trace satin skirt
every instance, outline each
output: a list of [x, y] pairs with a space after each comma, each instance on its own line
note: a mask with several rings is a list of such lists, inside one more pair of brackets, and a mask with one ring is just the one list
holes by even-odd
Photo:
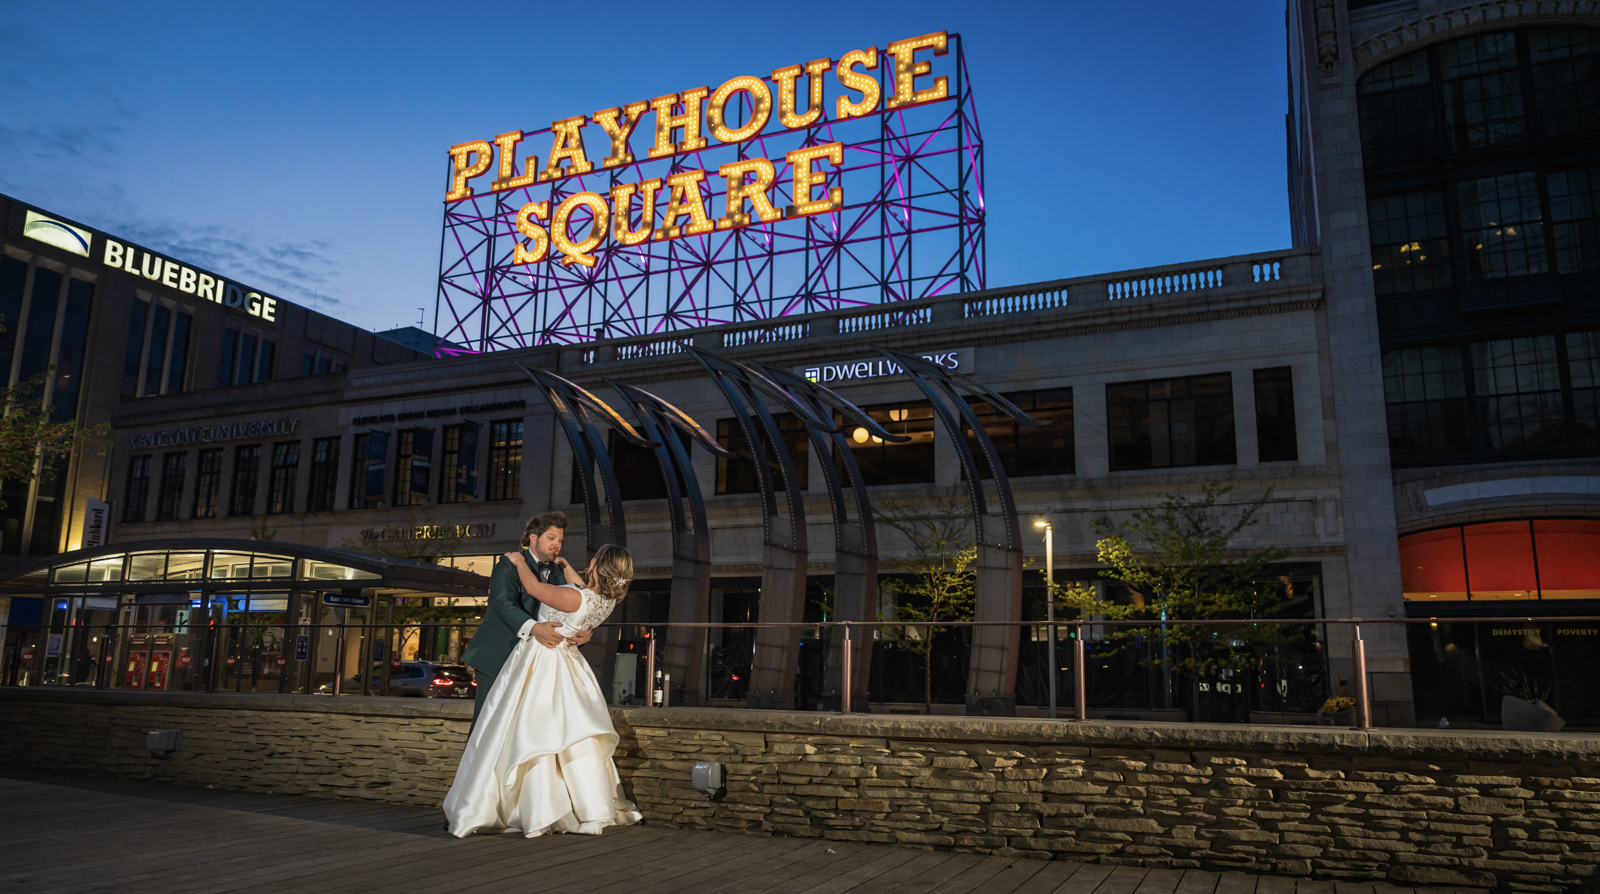
[[461, 838], [479, 831], [520, 832], [530, 838], [550, 832], [600, 833], [606, 826], [636, 823], [642, 819], [634, 804], [625, 798], [613, 757], [618, 740], [598, 682], [588, 664], [574, 646], [547, 648], [530, 639], [518, 644], [497, 676], [467, 744], [444, 807], [451, 834]]

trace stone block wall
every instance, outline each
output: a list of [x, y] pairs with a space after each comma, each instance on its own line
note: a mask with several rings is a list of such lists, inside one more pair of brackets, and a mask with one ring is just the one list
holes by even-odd
[[[0, 767], [56, 772], [108, 774], [146, 780], [232, 789], [372, 800], [419, 805], [440, 805], [451, 783], [468, 731], [472, 705], [439, 704], [400, 699], [339, 699], [311, 696], [168, 694], [118, 699], [117, 693], [67, 692], [62, 700], [0, 696]], [[177, 729], [183, 733], [180, 750], [163, 759], [145, 751], [146, 732]], [[37, 689], [0, 691], [0, 693], [40, 693]]]
[[[1028, 857], [1362, 880], [1535, 891], [1600, 889], [1600, 738], [1582, 734], [1529, 735], [1484, 731], [1363, 731], [1323, 728], [812, 714], [732, 710], [619, 708], [612, 711], [621, 739], [617, 761], [627, 790], [651, 822], [720, 831], [858, 841]], [[162, 694], [33, 689], [0, 691], [0, 768], [106, 773], [187, 784], [429, 805], [442, 803], [465, 741], [471, 705], [387, 699]], [[715, 800], [695, 792], [688, 781], [693, 763], [708, 760], [728, 765], [728, 790]], [[145, 732], [178, 728], [185, 734], [179, 753], [160, 760], [143, 751]]]
[[[936, 737], [923, 722], [841, 717], [809, 721], [810, 729], [757, 729], [752, 717], [731, 713], [718, 724], [630, 716], [633, 733], [618, 760], [648, 819], [701, 828], [932, 847], [1004, 855], [1387, 882], [1555, 891], [1575, 887], [1600, 888], [1600, 740], [1582, 736], [1523, 737], [1494, 733], [1444, 735], [1214, 726], [1102, 724], [1064, 726], [1035, 722], [946, 719]], [[730, 775], [726, 796], [712, 803], [688, 786], [688, 769], [696, 759], [725, 762]]]

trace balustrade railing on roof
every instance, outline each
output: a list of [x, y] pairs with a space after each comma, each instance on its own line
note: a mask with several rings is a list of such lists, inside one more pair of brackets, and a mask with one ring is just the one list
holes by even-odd
[[[936, 316], [935, 307], [948, 307], [948, 312], [960, 314], [939, 319], [973, 319], [1074, 308], [1087, 311], [1099, 303], [1082, 299], [1103, 293], [1108, 301], [1157, 300], [1221, 289], [1235, 290], [1310, 281], [1316, 266], [1305, 250], [1275, 256], [1249, 255], [1212, 260], [1200, 264], [1149, 268], [968, 295], [952, 295], [868, 308], [852, 308], [807, 315], [804, 319], [732, 326], [706, 333], [684, 332], [645, 341], [618, 342], [613, 347], [582, 347], [579, 362], [586, 365], [599, 361], [643, 359], [680, 353], [697, 339], [712, 338], [711, 345], [726, 348], [858, 334], [932, 323]], [[1070, 296], [1075, 291], [1080, 299], [1073, 305]]]

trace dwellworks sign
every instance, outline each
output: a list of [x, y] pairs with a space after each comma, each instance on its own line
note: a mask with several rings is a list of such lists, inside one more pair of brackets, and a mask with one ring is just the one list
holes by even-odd
[[[901, 366], [885, 358], [856, 361], [802, 367], [802, 376], [809, 381], [825, 384], [855, 380], [863, 380], [899, 374], [903, 371]], [[971, 368], [963, 369], [963, 359], [970, 365], [971, 349], [954, 349], [920, 354], [924, 359], [954, 371], [972, 372]]]

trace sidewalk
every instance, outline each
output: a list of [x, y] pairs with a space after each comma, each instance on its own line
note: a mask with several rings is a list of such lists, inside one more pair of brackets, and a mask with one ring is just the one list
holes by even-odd
[[[530, 840], [517, 836], [481, 835], [460, 841], [444, 833], [439, 810], [365, 802], [225, 791], [151, 783], [9, 773], [0, 776], [0, 839], [7, 843], [0, 889], [21, 892], [159, 891], [168, 894], [188, 892], [475, 892], [587, 892], [614, 890], [645, 894], [760, 891], [764, 894], [967, 894], [1409, 894], [1412, 889], [1370, 884], [996, 857], [843, 842], [676, 830], [645, 825], [611, 830], [600, 836], [555, 836]], [[1430, 894], [1472, 889], [1430, 888]]]

